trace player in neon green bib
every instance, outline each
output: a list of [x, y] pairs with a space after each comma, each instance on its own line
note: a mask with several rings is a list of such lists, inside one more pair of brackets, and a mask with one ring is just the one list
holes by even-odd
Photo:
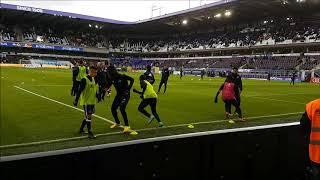
[[[140, 78], [140, 85], [143, 91], [141, 92], [135, 89], [133, 91], [141, 95], [142, 100], [138, 108], [139, 111], [147, 117], [149, 118], [148, 123], [149, 124], [151, 123], [154, 118], [156, 118], [159, 124], [159, 127], [163, 127], [164, 125], [161, 121], [159, 116], [156, 110], [157, 100], [158, 97], [156, 92], [154, 91], [153, 87], [146, 79], [145, 75], [141, 75]], [[152, 113], [152, 115], [148, 113], [145, 109], [148, 105], [150, 105]]]
[[87, 69], [84, 65], [84, 63], [81, 59], [78, 64], [77, 62], [75, 69], [74, 67], [73, 72], [73, 84], [72, 91], [71, 95], [74, 96], [75, 96], [78, 91], [80, 84], [81, 79], [87, 76]]
[[101, 101], [100, 96], [98, 93], [98, 86], [94, 78], [96, 77], [97, 73], [97, 68], [95, 67], [90, 67], [89, 71], [89, 75], [82, 78], [80, 82], [80, 86], [76, 96], [76, 98], [74, 102], [74, 106], [77, 106], [79, 99], [80, 101], [80, 105], [83, 106], [85, 114], [85, 118], [82, 122], [80, 129], [80, 134], [84, 134], [84, 127], [87, 126], [88, 132], [88, 137], [91, 138], [95, 138], [95, 137], [91, 130], [91, 126], [92, 114], [94, 114], [95, 110], [95, 105], [97, 102], [97, 98], [99, 103], [100, 99]]
[[84, 65], [82, 61], [81, 61], [79, 66], [78, 67], [79, 71], [77, 76], [76, 79], [77, 81], [81, 81], [82, 78], [86, 77], [87, 73], [87, 69]]

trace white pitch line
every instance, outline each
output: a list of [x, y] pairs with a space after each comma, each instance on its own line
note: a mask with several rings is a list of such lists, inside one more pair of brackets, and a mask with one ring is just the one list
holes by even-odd
[[250, 97], [253, 98], [260, 99], [273, 101], [284, 102], [288, 103], [299, 104], [306, 105], [306, 103], [297, 102], [291, 101], [282, 100], [278, 99], [269, 98], [257, 97]]
[[26, 85], [24, 86], [38, 87], [60, 87], [73, 86], [71, 85]]
[[[78, 136], [80, 137], [65, 138], [52, 140], [44, 141], [33, 142], [27, 143], [13, 144], [0, 146], [0, 149], [11, 148], [28, 146], [33, 145], [39, 145], [51, 143], [62, 142], [76, 140], [83, 139], [87, 139], [87, 136]], [[293, 113], [278, 114], [259, 116], [245, 118], [248, 120], [253, 119], [265, 118], [272, 117], [278, 117], [291, 115], [295, 115], [305, 113], [303, 112], [297, 112]], [[183, 127], [188, 125], [190, 124], [177, 124], [179, 125], [164, 126], [166, 127], [158, 128], [146, 128], [135, 130], [139, 132], [145, 131], [156, 130], [158, 130], [171, 128], [178, 127]], [[226, 122], [229, 120], [217, 120], [215, 121], [207, 121], [203, 122], [189, 123], [193, 125], [205, 124], [209, 124]], [[104, 136], [120, 134], [122, 134], [122, 132], [114, 132], [110, 133], [97, 134], [96, 137]]]
[[243, 95], [243, 97], [259, 97], [274, 96], [283, 96], [298, 95], [313, 95], [317, 93], [287, 93], [285, 94], [267, 94], [260, 96], [262, 95]]
[[[83, 110], [73, 106], [66, 104], [50, 98], [46, 97], [30, 91], [25, 89], [18, 86], [13, 86], [16, 88], [29, 93], [42, 98], [59, 104], [65, 106], [79, 111], [84, 112]], [[98, 118], [102, 120], [111, 124], [114, 124], [114, 122], [110, 120], [94, 114], [93, 116]]]

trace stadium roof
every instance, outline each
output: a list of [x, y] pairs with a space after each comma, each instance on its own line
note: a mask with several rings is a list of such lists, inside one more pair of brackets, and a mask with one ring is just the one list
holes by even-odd
[[[301, 16], [320, 20], [319, 10], [320, 8], [320, 0], [305, 0], [304, 2], [300, 3], [295, 0], [225, 0], [206, 5], [161, 16], [136, 22], [128, 22], [102, 18], [78, 14], [62, 12], [51, 10], [35, 8], [23, 6], [12, 5], [1, 3], [1, 10], [6, 18], [9, 18], [5, 20], [19, 21], [21, 16], [30, 21], [44, 23], [49, 22], [58, 25], [63, 25], [78, 28], [82, 26], [88, 27], [89, 24], [102, 28], [108, 32], [143, 33], [153, 34], [186, 31], [191, 31], [195, 29], [200, 30], [198, 29], [218, 28], [224, 25], [232, 25], [237, 23], [266, 18], [289, 16], [294, 16], [298, 14]], [[230, 13], [228, 17], [226, 16], [226, 12]]]

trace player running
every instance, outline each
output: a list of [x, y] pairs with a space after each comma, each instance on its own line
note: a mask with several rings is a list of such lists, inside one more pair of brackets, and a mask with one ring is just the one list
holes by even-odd
[[165, 66], [163, 70], [162, 69], [162, 73], [161, 80], [159, 85], [158, 92], [156, 93], [160, 93], [161, 88], [164, 83], [164, 93], [166, 92], [168, 79], [170, 75], [170, 73], [167, 67]]
[[[153, 88], [153, 86], [147, 81], [145, 76], [141, 74], [140, 79], [140, 84], [142, 91], [142, 92], [139, 91], [135, 89], [132, 91], [141, 95], [142, 100], [138, 108], [139, 111], [147, 117], [149, 118], [148, 123], [149, 125], [153, 120], [155, 118], [156, 118], [159, 124], [159, 127], [163, 127], [164, 125], [161, 121], [158, 114], [156, 110], [157, 100], [157, 95]], [[152, 115], [148, 113], [145, 109], [148, 105], [151, 107]]]
[[[231, 105], [233, 105], [236, 109], [236, 113], [238, 114], [239, 120], [243, 122], [245, 121], [242, 116], [242, 112], [240, 107], [240, 103], [237, 100], [237, 95], [239, 95], [239, 89], [237, 85], [235, 84], [232, 76], [227, 76], [226, 81], [222, 84], [217, 93], [215, 97], [215, 103], [219, 102], [218, 101], [218, 97], [221, 91], [222, 91], [222, 98], [225, 103], [225, 115], [227, 119], [230, 119], [232, 115], [231, 112]], [[234, 123], [234, 121], [233, 120], [229, 120], [229, 123]]]
[[91, 130], [91, 126], [92, 116], [94, 114], [95, 110], [96, 99], [98, 99], [98, 103], [100, 100], [100, 96], [98, 93], [98, 86], [96, 83], [94, 78], [96, 77], [97, 73], [97, 69], [98, 68], [91, 66], [89, 70], [89, 75], [88, 75], [81, 79], [80, 84], [80, 86], [75, 99], [73, 103], [74, 107], [78, 105], [79, 98], [80, 100], [80, 105], [84, 107], [85, 118], [82, 122], [79, 132], [80, 134], [84, 134], [84, 127], [87, 126], [88, 133], [88, 137], [91, 138], [96, 138], [96, 137]]
[[[113, 124], [110, 128], [114, 129], [112, 128], [120, 127], [120, 122], [117, 114], [117, 110], [120, 106], [120, 111], [124, 120], [125, 126], [123, 132], [124, 133], [137, 133], [130, 129], [126, 111], [126, 107], [129, 101], [130, 97], [130, 91], [133, 85], [134, 81], [134, 79], [128, 76], [123, 74], [119, 74], [116, 69], [112, 66], [108, 66], [108, 73], [116, 90], [117, 93], [112, 104], [111, 111], [113, 116], [115, 120], [115, 124]], [[127, 84], [129, 80], [130, 84]]]

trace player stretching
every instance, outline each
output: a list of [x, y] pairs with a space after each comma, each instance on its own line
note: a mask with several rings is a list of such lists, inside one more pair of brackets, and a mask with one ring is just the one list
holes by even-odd
[[[153, 86], [147, 81], [145, 76], [141, 74], [140, 79], [140, 85], [142, 89], [142, 92], [139, 91], [135, 89], [132, 91], [141, 95], [142, 100], [138, 108], [139, 111], [147, 117], [149, 118], [148, 123], [149, 124], [151, 123], [154, 118], [156, 118], [159, 124], [159, 127], [163, 127], [164, 126], [159, 117], [156, 110], [157, 100], [157, 95], [153, 88]], [[148, 105], [151, 107], [152, 115], [148, 113], [145, 109]]]
[[[222, 98], [225, 103], [225, 114], [227, 119], [228, 119], [232, 116], [231, 113], [231, 105], [235, 106], [236, 110], [237, 115], [238, 113], [239, 120], [243, 122], [244, 120], [242, 116], [242, 111], [241, 113], [240, 105], [237, 100], [236, 98], [239, 93], [239, 89], [235, 83], [234, 82], [233, 78], [230, 76], [229, 75], [226, 79], [226, 81], [222, 84], [217, 93], [215, 99], [215, 103], [219, 102], [218, 101], [218, 97], [221, 91], [222, 91]], [[228, 122], [230, 123], [234, 123], [233, 119]]]
[[79, 133], [82, 134], [84, 133], [84, 127], [87, 126], [88, 133], [88, 137], [91, 138], [95, 138], [95, 136], [92, 132], [91, 130], [91, 126], [92, 114], [94, 114], [95, 110], [96, 98], [99, 102], [100, 100], [100, 96], [98, 93], [98, 86], [95, 81], [94, 79], [97, 74], [97, 68], [92, 66], [89, 70], [89, 75], [82, 78], [80, 82], [80, 86], [75, 99], [73, 103], [74, 106], [78, 106], [77, 105], [80, 98], [80, 105], [84, 107], [85, 118], [82, 122]]
[[161, 80], [159, 85], [158, 92], [156, 93], [160, 93], [161, 88], [164, 83], [164, 93], [165, 93], [167, 88], [167, 84], [170, 73], [167, 67], [165, 66], [163, 70], [162, 69], [162, 73]]
[[[109, 128], [115, 128], [120, 126], [120, 122], [117, 114], [117, 110], [120, 106], [120, 111], [123, 117], [125, 125], [123, 132], [124, 133], [137, 133], [130, 129], [126, 111], [126, 107], [129, 101], [130, 97], [130, 91], [133, 85], [134, 81], [134, 79], [128, 76], [123, 74], [119, 74], [116, 69], [112, 66], [108, 66], [108, 73], [116, 90], [117, 93], [112, 104], [111, 111], [113, 116], [115, 120], [115, 124], [114, 124]], [[130, 84], [127, 84], [129, 80]]]

